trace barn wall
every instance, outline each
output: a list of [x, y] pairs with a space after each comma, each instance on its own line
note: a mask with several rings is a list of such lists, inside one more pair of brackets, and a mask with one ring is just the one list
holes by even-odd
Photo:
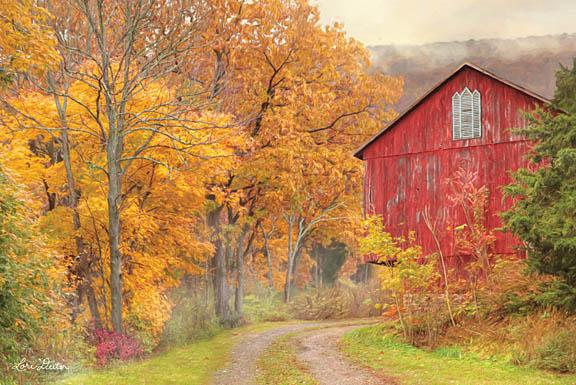
[[[446, 256], [456, 256], [453, 231], [449, 229], [464, 223], [463, 212], [451, 205], [447, 198], [451, 190], [447, 182], [460, 166], [478, 172], [478, 184], [487, 186], [490, 192], [487, 223], [490, 228], [498, 228], [502, 226], [498, 214], [509, 207], [511, 202], [503, 200], [501, 187], [511, 181], [510, 172], [526, 165], [525, 155], [531, 145], [512, 132], [512, 128], [525, 126], [526, 122], [524, 112], [532, 110], [540, 101], [471, 68], [464, 68], [364, 150], [363, 157], [366, 162], [365, 199], [367, 213], [377, 213], [382, 215], [388, 230], [395, 235], [406, 235], [411, 230], [416, 232], [417, 240], [423, 247], [426, 254], [435, 252], [436, 248], [429, 230], [425, 226], [422, 215], [425, 207], [429, 207], [432, 218], [438, 221], [437, 227]], [[477, 139], [452, 141], [452, 95], [456, 92], [461, 92], [466, 85], [471, 91], [478, 89], [482, 96], [482, 137]], [[495, 252], [505, 254], [514, 254], [517, 241], [509, 234], [498, 232]]]

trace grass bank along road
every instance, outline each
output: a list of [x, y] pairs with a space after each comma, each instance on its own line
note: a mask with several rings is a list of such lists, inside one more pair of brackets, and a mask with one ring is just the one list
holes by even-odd
[[399, 383], [407, 385], [521, 385], [576, 385], [576, 375], [561, 375], [550, 373], [535, 369], [515, 366], [505, 362], [482, 359], [471, 354], [458, 352], [458, 349], [440, 349], [434, 352], [427, 352], [401, 342], [392, 336], [385, 326], [379, 325], [355, 330], [345, 335], [341, 345], [342, 350], [353, 360], [358, 363], [377, 371], [382, 371], [396, 378]]

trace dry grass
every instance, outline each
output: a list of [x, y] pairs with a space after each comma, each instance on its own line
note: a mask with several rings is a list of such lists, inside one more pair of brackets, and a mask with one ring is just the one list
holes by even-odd
[[504, 318], [472, 319], [466, 320], [456, 327], [449, 328], [446, 334], [440, 338], [440, 346], [462, 345], [484, 358], [496, 358], [503, 359], [518, 365], [524, 365], [564, 372], [576, 372], [576, 317], [567, 315], [563, 312], [552, 310], [545, 310], [522, 316], [509, 316]]
[[382, 303], [382, 294], [378, 282], [374, 281], [361, 285], [339, 283], [331, 287], [327, 287], [319, 289], [312, 289], [299, 293], [290, 306], [290, 312], [296, 319], [311, 320], [344, 319], [353, 318], [361, 318], [380, 315], [381, 311], [375, 306]]

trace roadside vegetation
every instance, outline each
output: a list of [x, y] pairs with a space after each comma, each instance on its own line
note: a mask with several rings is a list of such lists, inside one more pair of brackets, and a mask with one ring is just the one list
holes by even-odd
[[[83, 365], [78, 361], [66, 376], [42, 376], [37, 380], [61, 385], [95, 385], [182, 384], [186, 378], [195, 383], [206, 383], [214, 373], [228, 362], [230, 349], [246, 334], [282, 326], [293, 321], [358, 318], [368, 316], [374, 307], [367, 304], [378, 299], [371, 299], [368, 288], [372, 287], [375, 297], [379, 291], [375, 285], [353, 285], [347, 284], [319, 290], [304, 291], [295, 293], [294, 304], [286, 305], [282, 299], [282, 295], [261, 287], [255, 287], [245, 298], [245, 318], [241, 321], [247, 325], [232, 329], [222, 327], [215, 316], [210, 292], [196, 292], [182, 287], [172, 293], [175, 306], [165, 327], [158, 347], [148, 355], [130, 362], [112, 361], [101, 367], [93, 368], [90, 362]], [[292, 338], [296, 334], [290, 334], [280, 338], [269, 347], [258, 362], [260, 381], [265, 384], [276, 384], [280, 379], [282, 384], [317, 384], [296, 358], [297, 347]], [[325, 307], [325, 301], [308, 302], [317, 296], [324, 298], [330, 297], [335, 307]], [[334, 316], [325, 317], [326, 312]], [[323, 316], [314, 318], [318, 313]], [[304, 308], [302, 303], [309, 303]]]
[[405, 342], [395, 333], [395, 329], [389, 325], [373, 326], [356, 330], [349, 333], [343, 338], [342, 349], [351, 359], [363, 365], [398, 379], [400, 383], [408, 385], [443, 385], [447, 384], [470, 385], [515, 385], [519, 384], [536, 385], [570, 385], [576, 383], [576, 376], [550, 373], [530, 368], [521, 368], [499, 358], [487, 359], [470, 352], [466, 352], [456, 346], [443, 347], [432, 351], [423, 350]]

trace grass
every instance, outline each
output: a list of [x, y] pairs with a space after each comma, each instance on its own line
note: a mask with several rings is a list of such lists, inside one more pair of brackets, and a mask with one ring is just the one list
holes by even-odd
[[288, 312], [287, 306], [278, 293], [274, 292], [267, 288], [259, 288], [257, 294], [249, 294], [244, 297], [244, 312], [245, 318], [254, 323], [265, 322], [273, 322], [284, 321], [295, 318]]
[[293, 338], [296, 333], [291, 333], [281, 337], [272, 343], [266, 350], [259, 359], [257, 363], [258, 371], [258, 384], [263, 385], [275, 384], [276, 385], [317, 385], [318, 383], [309, 373], [305, 365], [296, 358], [297, 348]]
[[576, 384], [576, 375], [560, 375], [525, 367], [518, 367], [503, 361], [482, 359], [474, 354], [463, 352], [457, 347], [449, 347], [430, 352], [419, 349], [398, 340], [384, 324], [355, 330], [344, 336], [342, 343], [342, 349], [352, 360], [378, 371], [382, 371], [387, 375], [398, 378], [401, 383], [407, 385], [445, 385], [449, 384], [462, 385], [571, 385]]
[[190, 385], [207, 384], [210, 380], [213, 373], [225, 365], [228, 361], [231, 348], [237, 343], [240, 336], [246, 333], [259, 331], [268, 329], [277, 325], [268, 323], [245, 327], [240, 329], [222, 331], [215, 337], [190, 344], [186, 346], [178, 347], [141, 361], [123, 364], [105, 369], [93, 370], [71, 375], [53, 383], [53, 385]]

